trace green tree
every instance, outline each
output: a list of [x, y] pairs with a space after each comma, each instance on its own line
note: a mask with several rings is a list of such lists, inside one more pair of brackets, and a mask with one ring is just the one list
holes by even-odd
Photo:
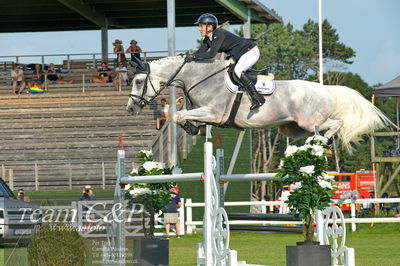
[[[344, 64], [350, 64], [354, 63], [350, 59], [356, 56], [356, 52], [351, 48], [340, 42], [339, 41], [339, 36], [336, 31], [327, 20], [323, 20], [322, 29], [323, 37], [322, 35], [323, 53], [323, 57], [326, 62], [334, 62]], [[318, 23], [313, 21], [310, 18], [303, 27], [302, 35], [309, 40], [312, 47], [313, 52], [312, 63], [310, 67], [318, 76], [319, 70], [319, 34], [318, 36], [319, 28]]]
[[[293, 26], [290, 24], [285, 25], [281, 24], [274, 24], [269, 27], [268, 32], [256, 41], [261, 53], [260, 59], [256, 65], [256, 68], [263, 68], [264, 66], [268, 66], [271, 72], [279, 79], [303, 79], [307, 77], [310, 66], [313, 53], [312, 46], [307, 39], [298, 31], [293, 30]], [[262, 24], [251, 25], [252, 36], [256, 36], [266, 30], [266, 25]]]

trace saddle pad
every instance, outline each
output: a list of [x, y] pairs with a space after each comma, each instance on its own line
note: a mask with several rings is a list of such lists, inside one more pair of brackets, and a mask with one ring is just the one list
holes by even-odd
[[272, 80], [260, 78], [261, 77], [267, 77], [265, 76], [258, 75], [257, 78], [257, 82], [255, 85], [256, 88], [259, 93], [264, 95], [268, 95], [273, 93], [275, 89], [275, 84]]
[[[275, 83], [270, 79], [273, 79], [273, 76], [267, 75], [269, 76], [263, 75], [258, 75], [257, 78], [257, 82], [255, 85], [256, 88], [259, 93], [265, 95], [269, 95], [273, 93], [275, 89]], [[228, 71], [226, 71], [225, 74], [225, 84], [229, 91], [233, 92], [231, 93], [236, 93], [238, 90], [238, 86], [234, 84], [231, 80], [229, 76]]]

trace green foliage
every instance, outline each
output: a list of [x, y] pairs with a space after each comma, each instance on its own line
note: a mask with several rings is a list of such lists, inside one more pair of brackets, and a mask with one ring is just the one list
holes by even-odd
[[28, 247], [28, 258], [31, 266], [51, 266], [55, 265], [60, 266], [69, 266], [73, 265], [75, 266], [84, 265], [86, 254], [85, 255], [86, 250], [85, 241], [83, 237], [77, 232], [75, 228], [63, 223], [59, 223], [55, 224], [44, 224], [33, 237]]
[[[148, 235], [145, 227], [144, 227], [145, 235], [150, 238], [154, 236], [154, 213], [158, 213], [160, 211], [165, 211], [165, 207], [170, 203], [170, 189], [176, 184], [172, 182], [167, 182], [163, 183], [138, 183], [125, 186], [125, 196], [131, 206], [135, 203], [143, 204], [145, 210], [149, 213], [150, 219], [150, 231]], [[139, 160], [142, 164], [138, 169], [134, 168], [130, 174], [132, 176], [145, 176], [164, 175], [171, 174], [173, 169], [171, 168], [166, 168], [164, 163], [155, 162], [151, 152], [143, 150], [136, 155], [141, 159]], [[179, 171], [176, 168], [175, 171]], [[145, 226], [144, 222], [143, 226]]]
[[[322, 32], [323, 34], [322, 39], [323, 51], [322, 51], [324, 60], [334, 61], [346, 64], [352, 64], [351, 58], [355, 57], [356, 53], [352, 48], [348, 47], [344, 44], [339, 42], [339, 36], [336, 31], [325, 18], [322, 25]], [[319, 27], [318, 23], [313, 21], [310, 18], [303, 27], [302, 35], [309, 40], [313, 50], [313, 60], [312, 69], [316, 72], [318, 72], [319, 46]]]
[[328, 148], [327, 139], [321, 136], [314, 136], [307, 139], [305, 145], [300, 147], [294, 146], [288, 146], [285, 152], [285, 158], [281, 159], [280, 169], [277, 175], [278, 177], [285, 178], [283, 182], [287, 185], [291, 185], [291, 191], [286, 202], [292, 214], [296, 217], [301, 217], [303, 222], [303, 232], [306, 241], [312, 241], [313, 237], [314, 229], [312, 225], [312, 217], [316, 210], [322, 210], [329, 206], [335, 190], [334, 181], [332, 176], [327, 175], [328, 165], [326, 149]]
[[[263, 68], [264, 66], [268, 66], [271, 72], [279, 79], [302, 79], [307, 77], [310, 66], [313, 53], [312, 47], [308, 40], [298, 31], [294, 31], [291, 24], [284, 25], [282, 24], [274, 24], [269, 27], [269, 31], [258, 40], [257, 43], [261, 54], [260, 59], [256, 65], [256, 68]], [[252, 25], [252, 36], [255, 36], [266, 30], [266, 26], [261, 24]]]

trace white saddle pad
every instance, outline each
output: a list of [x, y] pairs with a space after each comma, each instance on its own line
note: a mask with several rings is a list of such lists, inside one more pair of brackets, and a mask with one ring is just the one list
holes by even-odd
[[[257, 82], [255, 85], [256, 88], [259, 93], [265, 95], [269, 95], [273, 93], [275, 89], [275, 84], [273, 81], [273, 76], [270, 72], [268, 76], [264, 75], [258, 75], [257, 78]], [[238, 86], [234, 84], [231, 80], [229, 76], [228, 71], [226, 71], [225, 74], [225, 84], [228, 89], [229, 90], [233, 93], [236, 93], [238, 90]]]

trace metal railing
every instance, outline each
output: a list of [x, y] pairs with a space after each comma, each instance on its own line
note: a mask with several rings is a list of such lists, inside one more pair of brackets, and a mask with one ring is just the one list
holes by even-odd
[[[70, 69], [71, 65], [71, 61], [76, 60], [89, 60], [92, 62], [91, 65], [92, 68], [96, 68], [98, 62], [102, 62], [102, 53], [75, 53], [65, 54], [59, 53], [61, 54], [46, 54], [16, 55], [0, 55], [0, 62], [4, 62], [8, 61], [16, 63], [41, 63], [42, 65], [52, 63], [60, 64], [65, 60], [67, 64], [67, 68], [65, 69]], [[168, 51], [145, 51], [141, 53], [142, 57], [142, 60], [146, 62], [148, 59], [168, 56]], [[112, 53], [108, 53], [109, 60], [116, 60], [116, 54]], [[176, 50], [176, 54], [182, 53], [186, 52], [186, 50]]]

